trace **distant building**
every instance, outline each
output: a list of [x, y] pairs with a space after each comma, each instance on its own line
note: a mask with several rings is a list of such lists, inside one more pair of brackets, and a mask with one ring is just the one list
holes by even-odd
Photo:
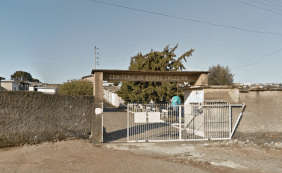
[[0, 90], [4, 90], [5, 89], [1, 87], [1, 80], [5, 80], [5, 78], [1, 77], [0, 78]]
[[31, 82], [29, 87], [29, 91], [33, 91], [42, 92], [46, 94], [54, 94], [56, 93], [59, 86], [59, 84], [51, 84], [41, 83], [35, 82]]
[[20, 81], [8, 80], [2, 80], [1, 83], [1, 88], [2, 90], [15, 91], [28, 91], [29, 89], [29, 83]]
[[84, 76], [80, 79], [91, 82], [92, 83], [94, 83], [94, 79], [93, 75], [87, 75], [89, 76]]
[[[88, 76], [84, 76], [80, 79], [93, 83], [94, 83], [94, 79], [93, 75], [89, 75]], [[103, 85], [104, 86], [114, 86], [114, 83], [110, 82], [105, 82], [104, 80]]]

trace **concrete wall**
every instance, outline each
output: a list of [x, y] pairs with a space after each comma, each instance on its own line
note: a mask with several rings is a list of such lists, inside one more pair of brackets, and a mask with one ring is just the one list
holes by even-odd
[[262, 132], [264, 133], [271, 132], [275, 132], [282, 133], [282, 91], [249, 91], [251, 92], [244, 93], [240, 92], [240, 103], [245, 103], [246, 107], [243, 118], [238, 129], [239, 132], [250, 133]]
[[34, 143], [58, 139], [73, 138], [87, 138], [90, 136], [91, 128], [91, 116], [93, 113], [94, 96], [68, 96], [52, 95], [35, 92], [9, 91], [0, 91], [0, 145], [6, 142], [14, 144], [27, 142]]
[[[282, 133], [282, 91], [256, 91], [240, 92], [239, 89], [204, 89], [204, 96], [205, 100], [220, 99], [224, 99], [227, 103], [238, 104], [245, 103], [246, 107], [244, 112], [243, 117], [238, 127], [237, 132], [246, 133], [268, 133], [273, 132], [278, 133]], [[237, 117], [237, 113], [234, 112], [234, 122]]]

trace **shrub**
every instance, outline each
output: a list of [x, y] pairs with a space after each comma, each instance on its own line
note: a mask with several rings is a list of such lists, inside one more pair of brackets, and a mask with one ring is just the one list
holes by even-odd
[[86, 95], [93, 95], [93, 84], [89, 83], [91, 82], [80, 80], [70, 80], [72, 81], [68, 81], [68, 82], [61, 85], [58, 90], [58, 93], [62, 95], [74, 95], [72, 96], [79, 95], [81, 96]]

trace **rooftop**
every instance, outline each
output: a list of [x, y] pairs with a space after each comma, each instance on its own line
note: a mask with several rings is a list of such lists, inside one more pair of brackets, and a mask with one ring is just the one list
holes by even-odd
[[108, 73], [113, 74], [111, 73], [119, 74], [123, 74], [128, 75], [132, 74], [145, 75], [149, 75], [153, 74], [157, 75], [161, 74], [168, 75], [192, 75], [197, 74], [195, 75], [203, 74], [207, 74], [210, 72], [208, 71], [144, 71], [124, 70], [116, 70], [98, 69], [93, 69], [91, 73], [92, 74], [96, 73], [94, 72], [99, 72]]

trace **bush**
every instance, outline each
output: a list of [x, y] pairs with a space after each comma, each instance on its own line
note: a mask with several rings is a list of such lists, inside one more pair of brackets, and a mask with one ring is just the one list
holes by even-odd
[[62, 95], [74, 95], [72, 96], [81, 95], [79, 96], [88, 95], [93, 95], [93, 84], [89, 83], [88, 81], [78, 80], [72, 80], [68, 82], [61, 85], [58, 90], [58, 93]]

